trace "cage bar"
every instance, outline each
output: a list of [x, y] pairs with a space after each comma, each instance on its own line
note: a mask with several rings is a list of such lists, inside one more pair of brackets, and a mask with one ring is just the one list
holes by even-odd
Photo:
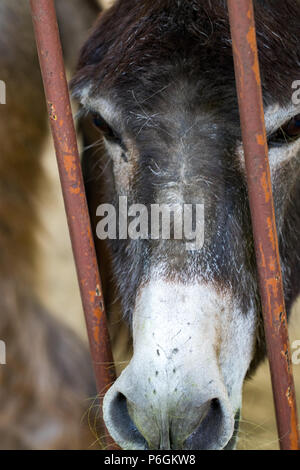
[[228, 4], [239, 106], [248, 190], [259, 281], [260, 292], [264, 323], [266, 341], [271, 374], [279, 440], [281, 450], [299, 450], [299, 438], [295, 390], [292, 369], [282, 277], [272, 189], [264, 115], [263, 99], [259, 64], [253, 0], [228, 0]]
[[[81, 295], [97, 387], [100, 399], [115, 380], [115, 371], [106, 318], [100, 275], [96, 255], [84, 185], [68, 88], [55, 9], [54, 0], [30, 0], [37, 47], [44, 86], [50, 123], [57, 159], [63, 196]], [[106, 437], [105, 445], [114, 448], [114, 444], [110, 437]]]

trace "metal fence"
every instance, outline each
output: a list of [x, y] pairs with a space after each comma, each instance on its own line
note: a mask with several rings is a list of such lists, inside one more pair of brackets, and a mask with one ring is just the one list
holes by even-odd
[[[228, 0], [228, 5], [230, 21], [245, 159], [248, 189], [259, 278], [259, 283], [269, 361], [270, 365], [280, 445], [282, 450], [299, 450], [299, 439], [295, 393], [292, 371], [283, 288], [268, 155], [268, 149], [264, 119], [263, 102], [257, 46], [253, 4], [253, 0]], [[74, 126], [54, 5], [54, 0], [31, 0], [32, 14], [52, 133], [55, 147], [66, 211], [87, 327], [98, 392], [101, 397], [115, 379], [112, 354], [109, 338], [100, 278], [87, 204]], [[109, 437], [105, 440], [108, 448], [117, 448]]]

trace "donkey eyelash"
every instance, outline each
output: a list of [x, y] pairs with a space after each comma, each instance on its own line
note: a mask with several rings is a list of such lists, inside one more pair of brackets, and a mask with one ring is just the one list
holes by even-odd
[[121, 136], [107, 123], [99, 113], [92, 113], [92, 120], [95, 127], [101, 131], [104, 137], [108, 140], [121, 146], [122, 147], [123, 145]]
[[275, 132], [268, 137], [269, 143], [273, 145], [278, 146], [294, 142], [300, 137], [300, 113], [289, 120], [285, 123]]

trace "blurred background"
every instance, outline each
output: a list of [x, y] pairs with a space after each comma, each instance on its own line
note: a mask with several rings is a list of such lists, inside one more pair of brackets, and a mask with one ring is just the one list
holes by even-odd
[[[39, 294], [44, 305], [55, 315], [64, 321], [86, 341], [86, 334], [84, 320], [71, 250], [55, 159], [52, 143], [50, 137], [44, 153], [44, 163], [48, 177], [48, 185], [44, 195], [40, 211], [42, 226], [39, 233], [39, 240], [41, 249]], [[239, 449], [278, 449], [275, 419], [268, 364], [264, 363], [260, 368], [254, 378], [247, 382], [244, 391], [244, 401], [242, 413], [242, 421], [239, 444]], [[290, 332], [291, 342], [300, 338], [300, 303], [294, 309], [290, 325]], [[294, 370], [298, 401], [298, 407], [300, 410], [300, 365], [295, 365]], [[104, 0], [100, 2], [106, 7], [114, 0]]]

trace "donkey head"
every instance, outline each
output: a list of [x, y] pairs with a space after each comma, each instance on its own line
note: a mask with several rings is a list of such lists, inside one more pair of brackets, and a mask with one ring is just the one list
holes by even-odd
[[[141, 212], [161, 203], [174, 209], [170, 237], [119, 237], [109, 242], [113, 266], [125, 317], [132, 327], [134, 353], [131, 362], [107, 394], [104, 401], [104, 418], [111, 435], [124, 449], [221, 449], [234, 447], [244, 379], [265, 354], [250, 217], [249, 213], [228, 16], [225, 1], [179, 0], [122, 0], [101, 17], [93, 34], [83, 49], [73, 89], [87, 113], [91, 113], [104, 138], [105, 150], [99, 158], [105, 159], [98, 185], [106, 185], [105, 200], [117, 206], [124, 197]], [[256, 0], [255, 5], [271, 166], [288, 308], [298, 293], [299, 268], [294, 260], [297, 247], [296, 233], [300, 223], [296, 205], [299, 200], [299, 186], [296, 182], [300, 152], [299, 127], [300, 100], [292, 102], [293, 82], [299, 77], [300, 49], [298, 38], [300, 6], [296, 0], [275, 1], [265, 2]], [[175, 221], [180, 217], [178, 208], [185, 205], [200, 207], [205, 229], [203, 244], [192, 247], [187, 238], [174, 236]]]

